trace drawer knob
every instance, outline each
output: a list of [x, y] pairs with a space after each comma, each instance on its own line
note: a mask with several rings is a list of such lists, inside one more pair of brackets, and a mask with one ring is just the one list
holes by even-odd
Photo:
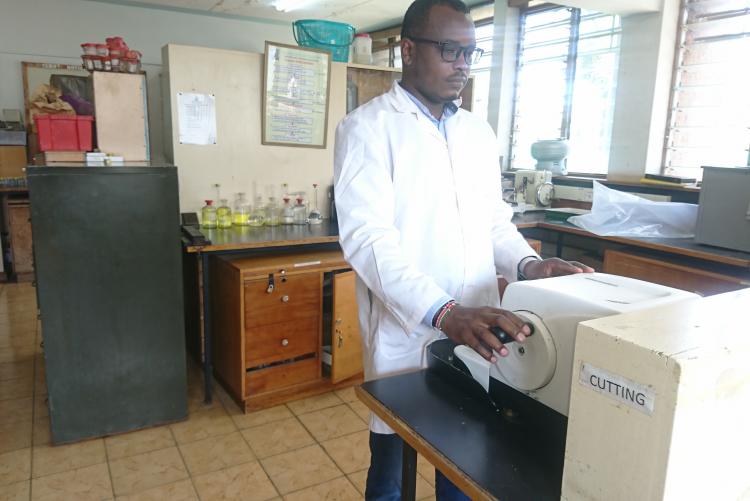
[[282, 339], [281, 344], [281, 345], [285, 347], [286, 345], [287, 347], [289, 343], [288, 339], [284, 338], [286, 339]]
[[289, 297], [288, 295], [284, 295], [281, 297], [281, 301], [286, 303], [287, 302], [289, 301]]

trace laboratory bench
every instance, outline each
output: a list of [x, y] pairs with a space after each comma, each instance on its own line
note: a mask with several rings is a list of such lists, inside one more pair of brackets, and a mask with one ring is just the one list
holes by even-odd
[[[216, 372], [231, 395], [248, 409], [262, 407], [288, 400], [358, 383], [362, 380], [361, 369], [349, 367], [346, 373], [355, 375], [342, 379], [331, 372], [319, 373], [317, 367], [331, 354], [323, 350], [336, 330], [333, 308], [333, 280], [342, 281], [349, 272], [351, 283], [337, 286], [340, 291], [350, 288], [347, 315], [356, 309], [353, 274], [340, 253], [337, 224], [325, 220], [321, 225], [282, 225], [274, 227], [238, 227], [201, 230], [211, 244], [200, 246], [183, 239], [183, 272], [185, 288], [186, 338], [189, 352], [204, 363], [206, 400], [211, 401], [211, 379]], [[707, 295], [750, 287], [750, 254], [697, 244], [691, 239], [632, 238], [598, 236], [565, 222], [545, 220], [544, 212], [529, 212], [515, 215], [513, 221], [534, 248], [546, 257], [552, 256], [583, 261], [606, 273], [627, 276]], [[320, 301], [320, 315], [313, 313], [325, 323], [319, 330], [311, 328], [302, 342], [309, 349], [285, 359], [282, 348], [293, 345], [290, 337], [279, 338], [256, 322], [255, 335], [279, 344], [285, 340], [289, 343], [262, 360], [244, 349], [253, 345], [252, 334], [244, 324], [222, 325], [220, 354], [213, 354], [217, 315], [227, 315], [227, 309], [246, 323], [253, 312], [245, 298], [257, 293], [239, 285], [249, 283], [251, 275], [262, 292], [268, 285], [268, 277], [272, 275], [275, 283], [280, 284], [281, 272], [299, 271], [294, 262], [310, 262], [303, 254], [338, 252], [334, 265], [317, 265], [309, 269], [308, 286], [299, 285], [308, 297], [305, 303], [307, 308], [316, 301]], [[270, 380], [289, 378], [289, 386], [270, 388], [263, 384], [262, 370], [277, 375]], [[344, 334], [350, 347], [357, 341], [355, 320]], [[287, 362], [294, 364], [295, 373], [289, 375], [284, 369]], [[283, 259], [286, 254], [286, 262], [263, 263], [270, 257]], [[214, 368], [215, 362], [234, 367], [230, 376], [226, 367]], [[283, 314], [269, 324], [280, 323], [286, 318]], [[226, 329], [232, 329], [235, 333], [228, 337]], [[258, 389], [266, 396], [253, 394]], [[312, 350], [311, 338], [317, 340]], [[316, 359], [312, 369], [311, 355]], [[294, 285], [288, 274], [289, 286]]]

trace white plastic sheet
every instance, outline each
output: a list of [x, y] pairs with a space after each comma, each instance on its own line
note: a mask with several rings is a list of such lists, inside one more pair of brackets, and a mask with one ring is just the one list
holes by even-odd
[[648, 237], [669, 238], [692, 238], [694, 235], [699, 205], [683, 203], [651, 201], [632, 194], [621, 192], [607, 187], [594, 180], [592, 210], [589, 214], [570, 217], [567, 221], [587, 231], [602, 236]]

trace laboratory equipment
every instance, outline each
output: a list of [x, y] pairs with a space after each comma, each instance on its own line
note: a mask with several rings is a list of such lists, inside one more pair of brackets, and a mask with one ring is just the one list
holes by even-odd
[[307, 224], [307, 206], [305, 205], [303, 195], [299, 194], [296, 199], [296, 203], [293, 207], [293, 221], [295, 225], [303, 225]]
[[293, 207], [291, 204], [291, 199], [287, 196], [283, 197], [284, 204], [282, 208], [280, 218], [282, 224], [289, 225], [294, 223], [294, 212]]
[[249, 217], [249, 225], [255, 227], [259, 227], [264, 225], [265, 219], [265, 209], [262, 196], [257, 196]]
[[314, 192], [313, 207], [308, 216], [308, 220], [309, 224], [322, 224], [322, 215], [318, 208], [318, 185], [313, 183]]
[[213, 200], [205, 200], [206, 205], [202, 208], [201, 213], [201, 228], [212, 229], [217, 227], [217, 214], [216, 207], [213, 206]]
[[280, 211], [278, 203], [275, 197], [269, 197], [268, 202], [265, 207], [265, 224], [269, 226], [276, 226], [280, 224]]
[[232, 212], [228, 204], [227, 199], [220, 199], [220, 206], [216, 209], [217, 221], [217, 227], [224, 229], [231, 228], [232, 224]]
[[695, 240], [700, 243], [742, 251], [750, 253], [750, 167], [740, 168], [704, 167], [695, 236]]
[[537, 208], [542, 208], [550, 206], [554, 193], [554, 187], [551, 181], [551, 172], [545, 170], [541, 171], [529, 170], [520, 170], [515, 172], [515, 180], [514, 184], [517, 202], [519, 209], [527, 210]]
[[234, 208], [232, 219], [234, 226], [248, 226], [251, 207], [246, 198], [246, 194], [244, 192], [240, 192], [235, 195]]
[[553, 140], [541, 140], [534, 142], [531, 146], [531, 155], [537, 161], [536, 166], [536, 170], [546, 170], [556, 175], [567, 175], [567, 168], [565, 159], [569, 151], [569, 146], [567, 140], [563, 139], [555, 139]]

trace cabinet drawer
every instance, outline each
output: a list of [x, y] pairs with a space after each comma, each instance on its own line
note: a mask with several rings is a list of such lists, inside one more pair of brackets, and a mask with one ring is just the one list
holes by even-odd
[[268, 279], [250, 280], [244, 283], [244, 305], [245, 325], [246, 329], [283, 322], [293, 322], [307, 319], [313, 316], [318, 316], [321, 306], [322, 275], [318, 272], [287, 276], [286, 281], [282, 281], [279, 275], [275, 275], [275, 286], [273, 292], [267, 293]]
[[317, 356], [304, 360], [288, 364], [284, 364], [254, 371], [246, 372], [245, 397], [266, 392], [318, 379], [320, 376], [320, 361]]
[[246, 330], [245, 351], [245, 359], [246, 367], [254, 367], [260, 365], [294, 358], [305, 354], [317, 352], [319, 343], [320, 317], [317, 313], [306, 319], [261, 326]]

